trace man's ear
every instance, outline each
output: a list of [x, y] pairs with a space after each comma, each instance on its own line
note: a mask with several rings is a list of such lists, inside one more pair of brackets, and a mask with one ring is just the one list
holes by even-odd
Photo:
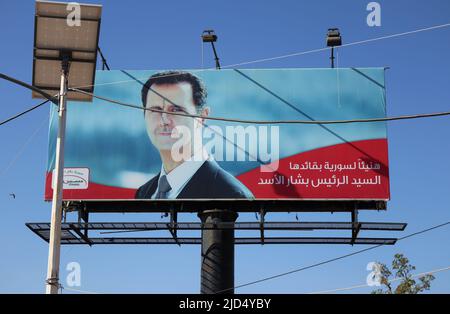
[[[205, 117], [209, 116], [210, 111], [210, 107], [204, 107], [201, 112], [200, 115], [204, 117]], [[201, 123], [203, 124], [205, 120], [206, 119], [201, 119]]]
[[205, 117], [209, 116], [210, 111], [210, 107], [204, 107], [201, 112], [201, 116], [205, 116]]

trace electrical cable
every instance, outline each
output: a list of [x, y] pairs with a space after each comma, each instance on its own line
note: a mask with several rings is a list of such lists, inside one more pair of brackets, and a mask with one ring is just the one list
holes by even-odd
[[[359, 288], [372, 287], [367, 284], [360, 284], [362, 285], [358, 285], [342, 288], [340, 288], [329, 290], [320, 291], [307, 293], [308, 294], [321, 294], [352, 290]], [[450, 270], [450, 266], [447, 267], [433, 270], [426, 272], [413, 275], [409, 278], [415, 278], [440, 272]], [[388, 283], [392, 283], [401, 280], [401, 278], [395, 278], [391, 280], [388, 280]]]
[[[368, 43], [387, 39], [400, 37], [423, 32], [433, 30], [449, 27], [450, 23], [442, 24], [424, 28], [389, 35], [363, 40], [353, 42], [342, 45], [338, 47], [348, 47]], [[272, 57], [243, 62], [229, 65], [221, 66], [222, 69], [227, 68], [233, 68], [239, 66], [257, 63], [270, 61], [303, 55], [330, 50], [332, 47], [325, 47], [323, 48], [315, 49], [288, 54]], [[74, 87], [75, 88], [84, 88], [105, 85], [117, 84], [133, 82], [135, 80], [125, 80], [123, 81], [118, 81], [114, 82], [80, 86]], [[216, 70], [215, 66], [214, 68], [208, 68], [204, 69], [194, 70], [191, 72], [198, 72], [212, 70]], [[142, 80], [146, 80], [148, 77], [146, 78], [142, 78]], [[166, 76], [171, 76], [171, 74]]]
[[9, 170], [20, 157], [22, 155], [26, 148], [33, 139], [37, 134], [46, 124], [47, 120], [45, 118], [40, 125], [37, 128], [31, 135], [24, 143], [17, 152], [14, 156], [12, 160], [10, 162], [0, 173], [0, 177], [6, 174]]
[[[222, 290], [216, 292], [216, 294], [223, 293], [232, 290], [252, 285], [266, 281], [296, 273], [323, 265], [352, 256], [386, 245], [382, 243], [370, 247], [347, 254], [330, 259], [317, 263], [307, 266], [299, 268], [286, 272], [275, 275], [250, 282], [233, 287]], [[397, 239], [397, 242], [405, 239], [437, 229], [445, 226], [450, 224], [450, 221], [447, 222], [413, 233]]]
[[55, 104], [58, 105], [58, 98], [57, 98], [34, 86], [28, 84], [24, 82], [6, 75], [2, 73], [0, 73], [0, 78], [4, 79], [11, 82], [26, 88], [36, 92], [40, 94], [45, 98], [51, 101]]
[[1, 122], [0, 121], [0, 126], [5, 124], [9, 122], [14, 120], [19, 117], [40, 107], [44, 105], [45, 104], [51, 100], [49, 100], [48, 99], [44, 101], [35, 106], [32, 107], [24, 111], [9, 118]]
[[[399, 33], [378, 37], [344, 44], [338, 47], [346, 47], [358, 45], [376, 41], [404, 36], [418, 33], [426, 31], [449, 27], [450, 23], [442, 24], [425, 28]], [[270, 61], [297, 56], [324, 51], [331, 50], [331, 47], [325, 47], [323, 48], [315, 49], [307, 51], [299, 52], [273, 57], [244, 62], [233, 64], [226, 66], [222, 66], [222, 68], [232, 68], [238, 66]]]
[[[265, 281], [288, 275], [294, 273], [313, 268], [322, 265], [367, 251], [386, 245], [384, 244], [379, 244], [374, 246], [341, 256], [308, 266], [300, 268], [287, 272], [258, 280], [226, 289], [216, 292], [216, 294], [225, 292], [229, 290], [237, 289], [242, 287], [251, 285]], [[400, 238], [396, 241], [399, 241], [421, 234], [443, 227], [450, 224], [450, 221], [444, 223], [427, 228]], [[320, 293], [326, 293], [338, 291], [354, 289], [364, 287], [368, 285], [360, 285], [349, 287], [337, 289], [315, 292], [309, 294]], [[419, 277], [425, 275], [439, 272], [443, 271], [450, 270], [450, 266], [447, 267], [430, 271], [414, 275], [411, 277]], [[85, 293], [97, 294], [99, 292], [94, 292], [75, 289], [69, 288], [64, 287], [64, 289], [78, 292]], [[401, 279], [395, 279], [388, 281], [391, 282], [396, 281]]]
[[[100, 96], [75, 88], [69, 88], [69, 90], [91, 96], [95, 98], [119, 105], [141, 110], [174, 115], [211, 120], [248, 124], [321, 124], [334, 124], [357, 123], [362, 123], [377, 122], [425, 118], [450, 115], [450, 111], [433, 113], [397, 116], [393, 117], [363, 119], [341, 120], [316, 120], [312, 121], [298, 120], [249, 120], [217, 117], [213, 117], [176, 112], [172, 112], [163, 110], [147, 108], [140, 106], [123, 102]], [[175, 106], [177, 105], [162, 95], [158, 95]]]

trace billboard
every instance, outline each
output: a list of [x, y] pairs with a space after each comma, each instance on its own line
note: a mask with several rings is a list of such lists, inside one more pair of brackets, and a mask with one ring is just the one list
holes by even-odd
[[[96, 71], [95, 95], [139, 107], [125, 106], [102, 99], [95, 99], [92, 103], [68, 102], [63, 195], [63, 200], [207, 199], [386, 200], [390, 198], [386, 122], [328, 124], [256, 123], [260, 121], [282, 121], [286, 120], [321, 121], [381, 118], [386, 116], [384, 68], [321, 69], [251, 69], [164, 71]], [[48, 160], [46, 176], [45, 199], [51, 200], [57, 129], [57, 107], [53, 106], [50, 112]]]

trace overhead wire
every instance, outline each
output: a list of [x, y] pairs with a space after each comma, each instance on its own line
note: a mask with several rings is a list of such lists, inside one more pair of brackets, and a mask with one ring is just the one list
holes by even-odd
[[[347, 47], [381, 40], [399, 37], [437, 29], [449, 27], [450, 23], [446, 23], [429, 27], [379, 37], [375, 38], [358, 41], [353, 42], [341, 45], [340, 47]], [[259, 59], [255, 60], [222, 66], [222, 68], [230, 68], [238, 66], [275, 60], [324, 51], [331, 49], [330, 47], [321, 48], [268, 58]], [[426, 117], [449, 115], [450, 112], [443, 112], [429, 115], [418, 115], [408, 116], [387, 120], [380, 120], [366, 119], [354, 120], [351, 122], [370, 122], [385, 121]], [[136, 80], [126, 80], [124, 81], [118, 81], [114, 82], [73, 87], [72, 89], [81, 92], [78, 88], [93, 87], [101, 85], [125, 83], [128, 82], [133, 82]], [[0, 73], [0, 77], [33, 90], [34, 87], [23, 82]], [[347, 123], [344, 119], [342, 122], [330, 121], [318, 121], [315, 123], [308, 122], [311, 124], [326, 124]], [[55, 103], [57, 100], [54, 96], [44, 93], [43, 95], [48, 99]], [[202, 44], [202, 69], [196, 70], [193, 71], [196, 71], [216, 70], [214, 68], [203, 69], [203, 46]], [[228, 121], [231, 122], [248, 123], [257, 124], [253, 121], [244, 122], [238, 119], [229, 119], [237, 121]], [[302, 123], [306, 124], [307, 121], [303, 122], [293, 121], [286, 120], [278, 123]], [[257, 123], [260, 124], [279, 124], [269, 121]], [[106, 63], [102, 52], [98, 49], [102, 59]], [[9, 122], [8, 119], [0, 123], [0, 125]], [[216, 120], [220, 120], [209, 116], [207, 119]], [[18, 115], [18, 117], [28, 112], [28, 111]], [[42, 90], [36, 91], [42, 94]], [[110, 67], [106, 64], [108, 71]], [[165, 76], [170, 76], [174, 74], [169, 74]], [[33, 106], [30, 111], [35, 109]], [[16, 117], [12, 117], [11, 120], [15, 119]], [[191, 117], [199, 117], [194, 115]], [[42, 105], [46, 102], [38, 105]]]
[[36, 109], [42, 106], [50, 101], [48, 99], [24, 111], [4, 120], [0, 122], [0, 126], [5, 124], [18, 118], [23, 115]]
[[27, 147], [40, 130], [43, 128], [47, 121], [45, 118], [42, 122], [31, 135], [24, 143], [19, 149], [7, 166], [0, 172], [0, 177], [6, 174], [9, 170], [21, 156]]
[[[195, 118], [199, 118], [207, 120], [211, 120], [247, 124], [320, 124], [334, 124], [357, 123], [362, 123], [377, 122], [390, 121], [412, 119], [434, 117], [450, 115], [450, 111], [432, 113], [422, 114], [406, 115], [391, 117], [379, 118], [361, 119], [339, 120], [312, 120], [314, 121], [306, 120], [250, 120], [230, 118], [205, 116], [196, 114], [192, 114], [177, 112], [172, 112], [164, 110], [148, 108], [138, 105], [131, 104], [101, 96], [75, 88], [69, 88], [69, 90], [91, 96], [97, 99], [123, 106], [141, 110], [180, 116]], [[175, 106], [176, 104], [163, 96], [159, 95]]]
[[[423, 32], [449, 27], [450, 23], [441, 24], [429, 27], [417, 29], [414, 30], [377, 37], [364, 40], [356, 41], [341, 45], [340, 48], [353, 46], [368, 43], [387, 39], [400, 37]], [[286, 54], [273, 57], [259, 59], [221, 66], [222, 69], [227, 68], [233, 68], [239, 66], [270, 61], [304, 55], [314, 53], [320, 52], [327, 51], [331, 49], [331, 47], [325, 47], [321, 48], [304, 51], [296, 52], [290, 54]], [[121, 81], [117, 81], [113, 82], [79, 86], [73, 88], [82, 88], [99, 86], [106, 85], [126, 83], [134, 82], [136, 80], [125, 80]], [[215, 66], [210, 68], [204, 68], [191, 71], [193, 72], [200, 72], [205, 71], [216, 70]], [[169, 74], [166, 76], [170, 76], [174, 74]], [[139, 78], [143, 80], [148, 78]]]
[[[318, 291], [314, 292], [306, 293], [309, 294], [323, 294], [337, 292], [352, 290], [360, 288], [372, 287], [373, 288], [375, 286], [371, 286], [366, 283], [366, 284], [357, 285], [329, 290]], [[450, 266], [442, 268], [433, 270], [426, 272], [421, 273], [412, 275], [411, 276], [410, 278], [415, 278], [433, 274], [440, 272], [446, 271], [450, 270]], [[387, 281], [389, 282], [387, 283], [391, 283], [402, 280], [402, 278], [395, 278]]]
[[[307, 266], [299, 268], [289, 271], [271, 276], [262, 278], [257, 280], [242, 284], [236, 286], [221, 290], [216, 292], [216, 294], [223, 293], [232, 290], [256, 284], [270, 280], [282, 277], [310, 269], [336, 261], [352, 256], [360, 254], [380, 247], [387, 244], [382, 243], [373, 246], [350, 253], [333, 258], [320, 262]], [[450, 221], [433, 226], [405, 236], [398, 238], [396, 242], [401, 241], [436, 229], [441, 228], [450, 224]]]
[[[363, 40], [353, 42], [344, 44], [338, 47], [346, 47], [358, 45], [376, 41], [404, 36], [418, 33], [438, 29], [448, 27], [450, 26], [450, 23], [442, 24], [424, 28], [394, 34]], [[303, 55], [313, 53], [331, 50], [331, 47], [325, 47], [323, 48], [315, 49], [307, 51], [299, 52], [267, 58], [233, 64], [226, 66], [222, 66], [222, 68], [230, 68], [234, 67], [262, 62], [272, 61], [281, 59]]]
[[9, 76], [2, 73], [0, 73], [0, 78], [21, 86], [31, 90], [41, 95], [45, 98], [51, 101], [55, 104], [58, 104], [58, 98], [49, 94], [43, 90], [34, 86], [33, 86], [15, 78]]
[[[365, 252], [386, 245], [384, 244], [378, 244], [373, 246], [347, 254], [307, 266], [303, 267], [287, 272], [253, 281], [245, 284], [237, 285], [237, 286], [222, 290], [216, 292], [216, 294], [227, 292], [227, 291], [236, 289], [266, 281], [299, 272], [316, 267], [326, 264]], [[407, 235], [397, 239], [399, 241], [419, 235], [449, 225], [450, 221], [436, 225]], [[317, 292], [313, 292], [310, 294], [317, 293], [322, 293], [335, 292], [343, 290], [347, 290], [359, 288], [367, 286], [368, 285], [358, 285], [349, 287], [330, 290], [321, 291]], [[418, 277], [429, 274], [449, 270], [450, 266], [443, 268], [434, 270], [414, 275], [412, 277]], [[87, 291], [63, 287], [64, 289], [69, 290], [75, 291], [83, 293], [99, 293], [97, 292]], [[398, 279], [394, 279], [389, 282], [393, 281], [400, 280]]]

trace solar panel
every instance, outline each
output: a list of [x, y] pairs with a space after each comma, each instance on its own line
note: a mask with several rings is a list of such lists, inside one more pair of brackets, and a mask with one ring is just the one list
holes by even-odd
[[[79, 19], [79, 24], [75, 25], [71, 23], [73, 14], [73, 7], [67, 3], [57, 2], [36, 1], [33, 65], [33, 86], [41, 89], [51, 95], [59, 94], [60, 86], [62, 52], [70, 53], [70, 68], [68, 80], [68, 87], [85, 87], [79, 88], [92, 93], [94, 81], [101, 13], [102, 6], [98, 5], [74, 4], [79, 6]], [[92, 96], [70, 91], [67, 94], [68, 100], [91, 101]], [[32, 98], [43, 98], [41, 94], [33, 91]]]

